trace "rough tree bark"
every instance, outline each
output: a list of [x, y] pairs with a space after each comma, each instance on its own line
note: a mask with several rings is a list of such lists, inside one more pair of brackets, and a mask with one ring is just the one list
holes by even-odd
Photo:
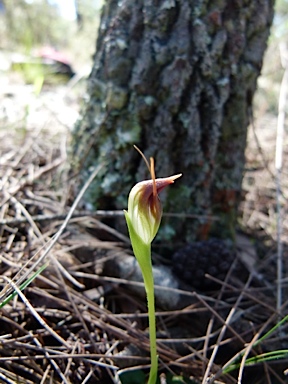
[[[74, 160], [74, 169], [81, 168], [82, 175], [86, 176], [90, 166], [106, 160], [105, 172], [94, 182], [90, 198], [97, 208], [107, 209], [127, 207], [127, 196], [132, 184], [148, 176], [144, 163], [131, 144], [136, 144], [148, 156], [156, 158], [156, 176], [163, 177], [182, 171], [184, 177], [163, 195], [165, 211], [201, 215], [200, 219], [167, 218], [162, 225], [162, 236], [171, 234], [183, 241], [206, 237], [214, 233], [221, 237], [233, 237], [242, 178], [248, 121], [248, 111], [251, 106], [273, 15], [273, 0], [201, 0], [107, 0], [102, 15], [93, 67], [88, 83], [88, 91], [81, 118], [75, 128], [72, 148]], [[218, 221], [214, 222], [206, 215], [218, 216]]]

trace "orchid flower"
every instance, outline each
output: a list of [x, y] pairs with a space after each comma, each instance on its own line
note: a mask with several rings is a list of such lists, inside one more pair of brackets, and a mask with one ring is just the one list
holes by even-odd
[[154, 283], [151, 256], [151, 244], [157, 233], [159, 228], [162, 216], [162, 209], [160, 200], [158, 194], [167, 186], [173, 183], [175, 179], [181, 177], [181, 173], [170, 177], [156, 179], [155, 175], [154, 160], [151, 156], [150, 161], [150, 165], [142, 152], [135, 146], [134, 146], [143, 158], [148, 168], [151, 175], [151, 180], [147, 180], [137, 183], [131, 190], [128, 199], [128, 211], [124, 211], [133, 250], [140, 267], [143, 277], [147, 297], [149, 324], [151, 366], [148, 384], [155, 384], [157, 378], [158, 362], [156, 343], [155, 299], [154, 298]]
[[162, 207], [158, 195], [161, 190], [170, 184], [174, 182], [175, 179], [182, 175], [176, 175], [169, 177], [142, 181], [136, 184], [132, 189], [129, 195], [128, 204], [128, 212], [125, 213], [126, 218], [130, 223], [137, 234], [145, 244], [150, 244], [153, 240], [157, 233], [159, 228], [162, 215]]

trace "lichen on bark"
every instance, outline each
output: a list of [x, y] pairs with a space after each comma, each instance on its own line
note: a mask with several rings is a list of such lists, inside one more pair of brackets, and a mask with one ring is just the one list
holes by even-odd
[[[162, 197], [166, 211], [200, 215], [202, 220], [174, 219], [166, 224], [178, 238], [184, 241], [208, 236], [217, 226], [218, 235], [233, 237], [236, 213], [241, 187], [248, 120], [248, 109], [251, 105], [273, 16], [273, 0], [194, 1], [182, 0], [125, 0], [121, 1], [107, 0], [103, 10], [93, 68], [88, 81], [87, 96], [82, 111], [82, 115], [74, 130], [72, 150], [74, 169], [80, 169], [84, 178], [91, 166], [106, 160], [105, 172], [94, 182], [90, 198], [96, 208], [126, 208], [128, 192], [133, 184], [147, 176], [145, 166], [131, 145], [137, 144], [145, 154], [155, 158], [157, 176], [162, 177], [181, 172], [183, 176], [181, 182]], [[219, 217], [216, 227], [205, 217], [212, 214]]]

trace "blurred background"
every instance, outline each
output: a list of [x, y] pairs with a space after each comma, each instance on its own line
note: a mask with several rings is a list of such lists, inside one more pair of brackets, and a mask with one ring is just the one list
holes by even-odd
[[[72, 77], [76, 75], [75, 83], [86, 78], [91, 70], [93, 55], [96, 45], [97, 31], [99, 24], [101, 10], [104, 0], [0, 0], [0, 82], [2, 93], [7, 91], [6, 86], [25, 84], [34, 85], [34, 91], [39, 94], [43, 85], [61, 86], [69, 81]], [[280, 60], [279, 43], [286, 43], [288, 36], [288, 4], [287, 0], [276, 1], [274, 22], [261, 76], [259, 80], [258, 92], [255, 101], [255, 111], [257, 117], [266, 113], [277, 115], [279, 90], [281, 80], [284, 71]], [[81, 88], [80, 94], [84, 92], [85, 88]]]
[[24, 131], [47, 127], [52, 135], [60, 131], [71, 130], [78, 117], [78, 112], [85, 90], [85, 81], [91, 70], [93, 54], [95, 50], [102, 0], [1, 0], [0, 6], [0, 130], [13, 130], [14, 140], [16, 131]]
[[0, 0], [1, 24], [1, 51], [17, 52], [29, 55], [35, 53], [35, 50], [47, 45], [67, 54], [77, 70], [84, 64], [90, 63], [95, 44], [102, 0], [18, 0]]

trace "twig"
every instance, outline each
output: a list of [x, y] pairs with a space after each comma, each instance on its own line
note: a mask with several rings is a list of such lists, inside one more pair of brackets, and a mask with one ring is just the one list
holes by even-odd
[[[61, 273], [63, 273], [64, 268], [63, 267], [60, 269], [56, 269], [57, 274], [60, 281], [64, 289], [66, 295], [68, 299], [72, 306], [74, 312], [78, 317], [79, 320], [82, 325], [82, 326], [90, 340], [92, 345], [93, 345], [94, 349], [96, 349], [94, 340], [90, 333], [88, 328], [82, 315], [73, 298], [73, 296], [69, 289], [66, 285], [63, 277]], [[60, 263], [55, 265], [59, 268]], [[67, 278], [66, 274], [65, 275]]]
[[29, 177], [23, 178], [20, 183], [8, 190], [8, 194], [3, 200], [0, 204], [1, 208], [5, 203], [9, 201], [11, 195], [13, 196], [19, 191], [27, 185], [32, 183], [36, 180], [38, 179], [46, 173], [56, 168], [64, 162], [64, 159], [60, 158], [61, 159], [56, 159], [51, 163], [39, 168], [39, 170], [34, 174], [33, 178]]
[[255, 343], [259, 337], [260, 333], [258, 331], [254, 336], [251, 341], [247, 346], [247, 347], [244, 352], [243, 355], [239, 369], [238, 378], [238, 384], [240, 384], [242, 383], [242, 379], [245, 366], [245, 363], [248, 357], [248, 356], [252, 349]]
[[[51, 364], [54, 368], [55, 370], [62, 379], [62, 383], [67, 384], [69, 384], [65, 376], [61, 371], [58, 365], [55, 361], [56, 360], [50, 359], [49, 353], [44, 349], [44, 353], [47, 359]], [[33, 338], [33, 339], [35, 343], [38, 348], [41, 348], [42, 346], [38, 339], [34, 337]]]
[[[23, 276], [19, 277], [19, 275], [28, 265], [32, 260], [38, 253], [38, 252], [32, 257], [16, 275], [12, 281], [17, 281], [18, 285], [22, 283], [32, 272], [44, 259], [57, 242], [64, 231], [76, 208], [83, 196], [86, 191], [93, 180], [99, 172], [103, 166], [101, 163], [91, 174], [89, 178], [84, 185], [75, 200], [59, 230], [55, 235], [47, 244], [48, 245], [46, 249], [36, 262], [27, 270]], [[0, 301], [9, 291], [5, 287], [0, 294]]]
[[70, 345], [60, 336], [50, 327], [46, 324], [46, 323], [35, 310], [31, 304], [25, 296], [21, 291], [18, 286], [5, 276], [2, 277], [12, 286], [12, 287], [17, 293], [20, 298], [21, 298], [23, 302], [30, 311], [31, 313], [40, 324], [40, 325], [48, 331], [59, 343], [63, 345], [68, 349], [70, 349]]
[[[216, 372], [213, 378], [214, 382], [223, 374], [223, 372], [239, 358], [242, 357], [245, 353], [246, 349], [248, 349], [255, 355], [257, 354], [256, 353], [253, 349], [255, 347], [265, 339], [269, 337], [271, 333], [275, 331], [275, 326], [274, 326], [267, 332], [261, 337], [259, 338], [255, 341], [253, 336], [253, 340], [254, 344], [252, 345], [252, 350], [249, 342], [244, 348], [237, 353], [227, 362], [226, 362], [218, 372]], [[276, 316], [274, 312], [265, 322], [260, 328], [257, 333], [258, 336], [262, 334], [269, 325], [275, 320], [277, 316]], [[282, 308], [286, 307], [285, 303]], [[283, 322], [286, 320], [282, 319], [281, 321]], [[271, 371], [270, 367], [267, 368]]]
[[[81, 218], [88, 217], [97, 218], [124, 217], [123, 210], [98, 210], [94, 211], [81, 211], [73, 213], [72, 218]], [[201, 220], [203, 219], [207, 219], [216, 221], [219, 220], [217, 217], [210, 216], [189, 214], [181, 213], [163, 213], [163, 217], [173, 217], [197, 219]], [[41, 215], [36, 215], [30, 217], [35, 222], [63, 220], [66, 218], [66, 214], [55, 214], [47, 215], [49, 214]], [[27, 217], [20, 217], [18, 218], [12, 218], [4, 219], [0, 220], [0, 225], [16, 226], [23, 223], [27, 222]]]
[[203, 384], [209, 383], [213, 383], [214, 381], [213, 376], [209, 380], [209, 375], [211, 370], [214, 363], [214, 361], [218, 352], [220, 344], [229, 326], [232, 319], [236, 312], [236, 310], [239, 306], [241, 301], [242, 301], [244, 294], [244, 292], [250, 284], [252, 279], [252, 275], [249, 275], [248, 279], [243, 290], [237, 299], [236, 303], [234, 305], [231, 309], [227, 317], [219, 335], [208, 364], [207, 367], [204, 377], [202, 381]]
[[[206, 359], [209, 345], [209, 342], [211, 335], [215, 319], [215, 318], [216, 317], [212, 316], [209, 321], [206, 333], [206, 337], [203, 349], [204, 356]], [[215, 306], [215, 310], [217, 310], [218, 306], [226, 288], [226, 284], [222, 284], [221, 288], [217, 297], [216, 305]], [[235, 259], [225, 277], [224, 283], [227, 283], [229, 280], [233, 270], [235, 269], [236, 259]], [[203, 377], [204, 377], [207, 371], [208, 367], [205, 368], [204, 364], [203, 367]], [[215, 347], [214, 347], [213, 352], [214, 354], [215, 348]], [[208, 364], [210, 364], [210, 360], [209, 359]], [[222, 342], [220, 339], [220, 343]]]

